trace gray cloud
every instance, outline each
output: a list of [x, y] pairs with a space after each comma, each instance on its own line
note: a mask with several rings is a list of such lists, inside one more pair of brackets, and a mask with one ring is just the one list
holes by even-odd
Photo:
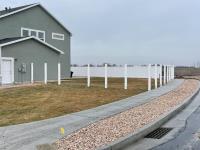
[[[86, 0], [47, 0], [40, 0], [41, 3], [70, 29], [73, 34], [72, 41], [72, 63], [77, 63], [81, 64], [86, 63], [93, 63], [93, 64], [105, 62], [118, 63], [140, 64], [151, 63], [174, 63], [178, 65], [192, 64], [199, 61], [200, 35], [200, 23], [199, 19], [200, 9], [200, 0], [170, 0], [166, 1], [154, 0]], [[0, 7], [20, 5], [38, 2], [34, 0], [23, 0], [19, 1], [13, 0], [0, 0], [1, 5]]]

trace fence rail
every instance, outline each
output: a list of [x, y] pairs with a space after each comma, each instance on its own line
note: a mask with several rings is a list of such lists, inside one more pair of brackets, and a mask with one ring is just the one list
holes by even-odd
[[151, 81], [153, 77], [154, 79], [155, 83], [155, 88], [159, 87], [158, 86], [158, 78], [160, 82], [160, 86], [164, 85], [174, 78], [174, 65], [156, 65], [158, 64], [152, 65], [150, 64], [146, 66], [131, 66], [131, 67], [126, 65], [126, 63], [124, 67], [113, 67], [107, 66], [107, 64], [106, 63], [104, 67], [90, 67], [89, 63], [88, 66], [84, 67], [71, 67], [71, 71], [73, 72], [73, 76], [78, 77], [87, 77], [87, 85], [89, 88], [91, 83], [90, 78], [93, 77], [104, 77], [105, 79], [105, 88], [108, 88], [108, 82], [107, 78], [110, 77], [123, 77], [124, 79], [124, 89], [127, 89], [128, 85], [127, 77], [128, 78], [144, 78], [148, 79], [148, 90], [151, 90]]
[[[79, 77], [86, 77], [87, 79], [87, 86], [90, 87], [91, 83], [90, 77], [104, 77], [105, 85], [106, 90], [108, 87], [108, 77], [120, 77], [124, 78], [124, 89], [128, 89], [128, 78], [144, 78], [148, 79], [148, 90], [151, 90], [151, 81], [153, 77], [154, 79], [155, 88], [159, 87], [158, 86], [158, 78], [160, 82], [160, 86], [167, 84], [169, 81], [174, 79], [174, 66], [170, 65], [156, 65], [158, 64], [152, 65], [150, 64], [146, 66], [135, 66], [131, 67], [126, 64], [122, 67], [110, 67], [106, 63], [104, 67], [91, 67], [90, 67], [89, 63], [88, 66], [84, 67], [71, 67], [71, 70], [74, 74], [74, 76]], [[61, 65], [59, 62], [57, 65], [57, 75], [58, 85], [61, 85]], [[44, 84], [47, 84], [48, 80], [47, 78], [48, 70], [48, 65], [45, 61], [44, 66]], [[31, 63], [31, 83], [34, 83], [34, 63]]]
[[[127, 75], [130, 79], [130, 77], [135, 78], [148, 78], [148, 66], [137, 66], [131, 67], [127, 66]], [[107, 69], [108, 75], [110, 77], [124, 77], [124, 67], [110, 67], [108, 65]], [[78, 77], [86, 77], [87, 75], [87, 68], [89, 67], [85, 66], [87, 67], [71, 67], [71, 71], [73, 72], [73, 76]], [[93, 77], [104, 77], [105, 75], [104, 73], [105, 67], [90, 67], [90, 76]], [[153, 78], [155, 74], [154, 71], [154, 67], [152, 66], [150, 70], [151, 74], [152, 79]], [[160, 68], [160, 66], [158, 66], [158, 71]], [[160, 73], [158, 72], [157, 72], [158, 74]]]

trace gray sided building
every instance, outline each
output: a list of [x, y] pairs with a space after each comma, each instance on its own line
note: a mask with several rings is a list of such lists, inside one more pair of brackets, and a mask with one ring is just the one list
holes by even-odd
[[46, 61], [48, 70], [47, 77], [48, 80], [57, 80], [58, 62], [62, 63], [61, 64], [61, 78], [65, 78], [70, 76], [70, 43], [71, 33], [54, 17], [42, 6], [39, 4], [34, 4], [13, 8], [7, 8], [0, 12], [0, 39], [1, 59], [2, 57], [1, 65], [1, 69], [2, 83], [6, 84], [16, 82], [30, 82], [31, 74], [31, 63], [35, 64], [34, 65], [34, 81], [44, 81], [44, 64]]

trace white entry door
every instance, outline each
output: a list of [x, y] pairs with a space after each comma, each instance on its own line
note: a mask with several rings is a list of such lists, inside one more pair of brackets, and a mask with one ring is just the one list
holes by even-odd
[[1, 67], [2, 79], [2, 84], [10, 84], [14, 82], [14, 59], [12, 58], [2, 57], [2, 63], [1, 65], [2, 69]]

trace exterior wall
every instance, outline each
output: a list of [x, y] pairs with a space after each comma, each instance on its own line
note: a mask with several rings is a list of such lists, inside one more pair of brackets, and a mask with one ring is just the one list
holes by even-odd
[[[61, 74], [62, 78], [71, 76], [70, 75], [70, 34], [61, 26], [49, 15], [39, 6], [35, 6], [37, 7], [34, 7], [16, 14], [3, 18], [0, 19], [0, 39], [12, 37], [20, 37], [21, 35], [21, 27], [28, 28], [45, 31], [45, 36], [46, 42], [50, 44], [63, 51], [65, 54], [61, 56], [62, 69], [62, 73]], [[52, 32], [57, 33], [63, 34], [65, 35], [65, 39], [64, 41], [52, 39]]]
[[[48, 66], [47, 65], [48, 70], [47, 79], [50, 80], [57, 80], [57, 65], [60, 60], [60, 54], [39, 43], [34, 40], [30, 39], [30, 40], [25, 41], [7, 46], [3, 47], [2, 48], [2, 57], [12, 57], [15, 59], [14, 62], [14, 81], [17, 82], [30, 82], [31, 80], [31, 69], [30, 65], [32, 61], [34, 64], [34, 81], [44, 81], [44, 63], [47, 62]], [[19, 68], [21, 67], [22, 63], [26, 63], [26, 73], [19, 72]]]
[[[135, 66], [133, 67], [127, 67], [127, 71], [128, 77], [133, 78], [148, 78], [148, 66]], [[124, 67], [108, 67], [108, 77], [124, 77]], [[90, 67], [90, 73], [91, 77], [104, 77], [105, 75], [105, 68], [103, 67]], [[87, 75], [87, 67], [71, 67], [72, 73], [73, 71], [73, 76], [78, 77], [86, 77]], [[153, 65], [151, 68], [151, 77], [154, 78], [155, 74], [155, 68]], [[158, 78], [160, 74], [160, 66], [158, 66], [157, 68]]]

